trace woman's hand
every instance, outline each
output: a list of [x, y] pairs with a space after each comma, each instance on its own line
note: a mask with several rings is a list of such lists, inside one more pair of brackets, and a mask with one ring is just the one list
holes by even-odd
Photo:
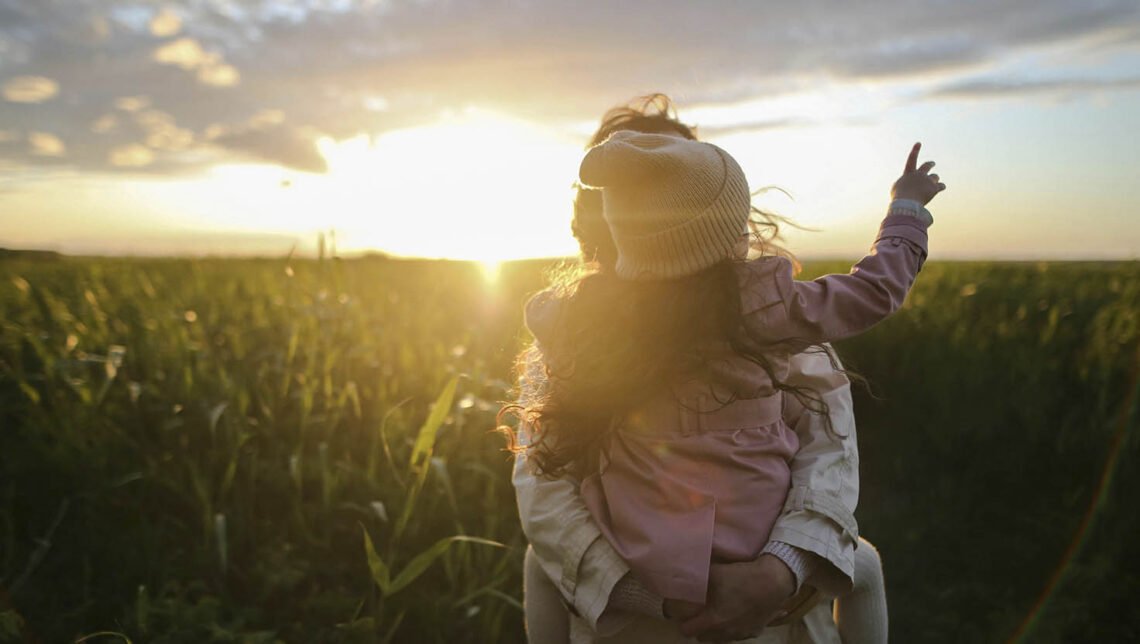
[[791, 570], [779, 558], [765, 553], [754, 561], [726, 564], [712, 564], [709, 575], [708, 602], [700, 613], [682, 623], [679, 629], [687, 636], [696, 636], [701, 641], [732, 641], [756, 636], [781, 612], [785, 603], [795, 592], [795, 579]]
[[703, 609], [704, 605], [676, 599], [668, 598], [664, 600], [664, 616], [669, 619], [683, 622], [692, 618], [699, 614]]
[[893, 199], [909, 199], [925, 205], [931, 201], [936, 194], [946, 189], [945, 184], [940, 182], [939, 174], [930, 174], [929, 172], [936, 164], [932, 161], [928, 161], [917, 167], [918, 154], [921, 148], [921, 143], [915, 143], [908, 157], [903, 175], [892, 185], [891, 194]]

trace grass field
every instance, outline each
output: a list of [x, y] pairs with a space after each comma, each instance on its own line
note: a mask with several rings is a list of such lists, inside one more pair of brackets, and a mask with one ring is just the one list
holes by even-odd
[[[511, 360], [523, 341], [520, 303], [543, 283], [542, 263], [507, 264], [492, 285], [473, 264], [379, 260], [6, 260], [0, 262], [0, 641], [62, 642], [102, 632], [87, 641], [184, 642], [522, 642], [520, 568], [523, 548], [502, 441], [490, 432], [499, 403], [511, 397]], [[846, 364], [870, 380], [875, 396], [856, 390], [863, 486], [859, 515], [861, 531], [880, 547], [887, 575], [893, 642], [1126, 641], [1140, 640], [1140, 555], [1135, 494], [1140, 491], [1137, 378], [1140, 361], [1140, 264], [928, 264], [902, 313], [869, 333], [838, 345]], [[809, 273], [845, 269], [840, 264], [808, 264]]]

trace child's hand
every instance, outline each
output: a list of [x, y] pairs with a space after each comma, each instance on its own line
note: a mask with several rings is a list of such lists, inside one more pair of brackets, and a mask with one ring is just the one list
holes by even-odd
[[676, 599], [665, 598], [664, 603], [664, 612], [667, 618], [672, 620], [685, 621], [695, 616], [701, 612], [705, 605]]
[[891, 194], [893, 199], [906, 199], [913, 200], [925, 205], [931, 201], [936, 194], [946, 189], [945, 184], [940, 182], [938, 174], [928, 174], [935, 164], [933, 161], [928, 161], [917, 167], [917, 160], [922, 143], [915, 143], [908, 157], [903, 175], [892, 185]]

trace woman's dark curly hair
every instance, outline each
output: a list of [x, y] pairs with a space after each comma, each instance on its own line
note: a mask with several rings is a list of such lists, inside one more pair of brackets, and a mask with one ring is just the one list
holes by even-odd
[[[534, 346], [519, 356], [520, 375], [545, 379], [545, 387], [521, 403], [504, 406], [499, 415], [517, 415], [527, 425], [528, 445], [517, 445], [509, 428], [503, 427], [513, 452], [528, 451], [528, 461], [538, 474], [552, 478], [564, 475], [583, 476], [595, 470], [611, 435], [631, 410], [681, 383], [695, 381], [717, 385], [712, 348], [725, 347], [766, 371], [775, 389], [795, 396], [811, 412], [829, 415], [827, 405], [815, 391], [786, 384], [777, 377], [769, 356], [775, 350], [788, 350], [752, 335], [743, 324], [739, 263], [745, 258], [729, 258], [697, 274], [671, 280], [633, 282], [621, 279], [613, 272], [618, 253], [602, 215], [601, 192], [578, 186], [572, 227], [587, 265], [555, 277], [554, 294], [559, 300], [559, 317], [551, 337], [544, 337], [541, 355]], [[678, 121], [669, 98], [655, 93], [607, 112], [589, 144], [596, 145], [618, 130], [666, 133], [696, 139], [695, 129]], [[752, 252], [791, 256], [778, 245], [781, 218], [754, 207], [749, 222]], [[733, 391], [723, 405], [740, 396], [751, 397], [759, 393]]]

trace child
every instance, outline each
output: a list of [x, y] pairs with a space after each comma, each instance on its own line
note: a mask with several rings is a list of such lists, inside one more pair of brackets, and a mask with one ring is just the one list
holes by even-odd
[[703, 604], [710, 562], [755, 559], [788, 492], [788, 461], [799, 445], [782, 418], [785, 392], [819, 413], [818, 398], [784, 384], [788, 357], [812, 345], [857, 334], [898, 309], [924, 260], [929, 215], [922, 206], [943, 188], [927, 163], [917, 169], [915, 145], [872, 254], [860, 261], [850, 275], [794, 283], [789, 261], [770, 257], [744, 262], [751, 195], [739, 166], [716, 146], [671, 136], [618, 132], [588, 153], [579, 172], [583, 183], [603, 188], [605, 216], [618, 251], [615, 275], [591, 274], [561, 292], [544, 292], [529, 303], [526, 317], [547, 361], [547, 395], [526, 409], [535, 431], [529, 458], [544, 475], [588, 474], [580, 490], [602, 531], [642, 582], [680, 608]]

